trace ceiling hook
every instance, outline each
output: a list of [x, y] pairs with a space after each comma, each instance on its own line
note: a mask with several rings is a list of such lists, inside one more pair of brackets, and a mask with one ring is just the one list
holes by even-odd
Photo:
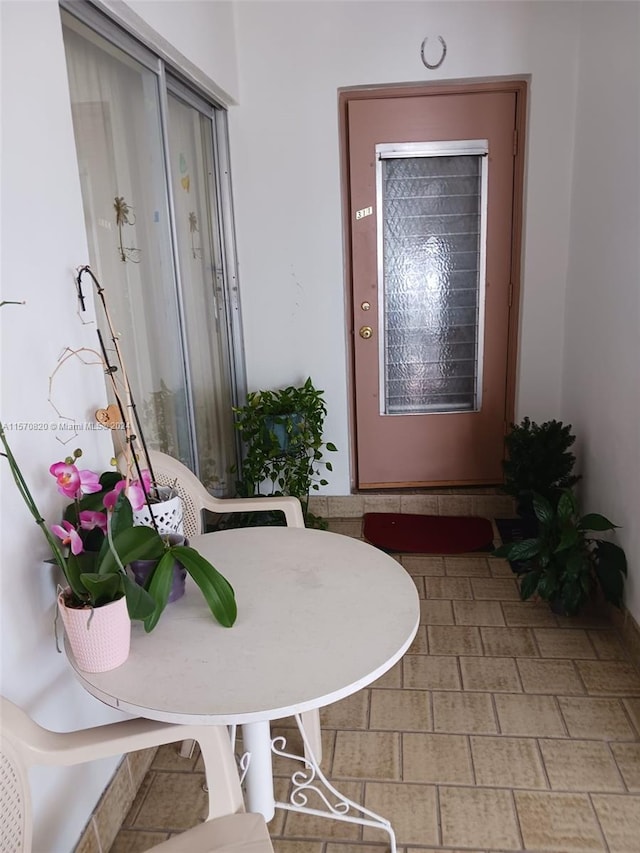
[[447, 50], [447, 46], [445, 40], [439, 34], [438, 39], [442, 47], [442, 55], [438, 62], [434, 64], [428, 62], [425, 57], [425, 47], [428, 37], [425, 37], [421, 46], [421, 58], [424, 65], [431, 70], [435, 70], [441, 66], [446, 56]]

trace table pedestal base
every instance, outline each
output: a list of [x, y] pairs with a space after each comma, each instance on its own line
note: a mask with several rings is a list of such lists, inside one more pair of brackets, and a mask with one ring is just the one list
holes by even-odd
[[[294, 715], [304, 743], [306, 757], [295, 755], [285, 751], [286, 737], [276, 737], [271, 743], [271, 749], [274, 754], [304, 763], [304, 769], [296, 771], [292, 776], [293, 789], [288, 802], [275, 802], [275, 807], [316, 816], [331, 818], [345, 822], [358, 824], [382, 830], [388, 834], [390, 842], [390, 853], [396, 853], [396, 841], [394, 831], [389, 821], [376, 813], [342, 795], [326, 778], [315, 759], [307, 738], [299, 715]], [[326, 809], [316, 809], [308, 806], [309, 792], [320, 798]]]

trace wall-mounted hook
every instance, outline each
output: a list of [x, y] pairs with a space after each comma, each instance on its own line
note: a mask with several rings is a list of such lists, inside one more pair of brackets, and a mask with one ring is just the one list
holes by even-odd
[[428, 37], [425, 37], [421, 45], [421, 58], [424, 65], [431, 70], [435, 70], [441, 66], [446, 56], [447, 50], [447, 46], [442, 36], [438, 35], [438, 39], [442, 47], [442, 55], [438, 62], [434, 64], [428, 62], [425, 57], [425, 47]]

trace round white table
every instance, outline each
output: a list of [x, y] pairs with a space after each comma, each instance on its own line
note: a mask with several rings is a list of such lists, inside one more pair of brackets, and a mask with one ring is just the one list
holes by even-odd
[[238, 618], [232, 629], [224, 628], [214, 621], [198, 588], [188, 577], [185, 597], [167, 606], [154, 632], [146, 635], [140, 623], [134, 623], [130, 657], [121, 667], [101, 674], [78, 671], [68, 648], [68, 656], [83, 686], [102, 702], [137, 716], [173, 723], [223, 725], [242, 724], [244, 745], [251, 754], [246, 780], [248, 810], [262, 812], [268, 821], [273, 815], [274, 804], [269, 721], [329, 705], [375, 681], [401, 658], [413, 640], [419, 623], [419, 602], [415, 584], [399, 563], [383, 552], [357, 539], [322, 531], [284, 527], [259, 527], [222, 531], [193, 538], [191, 542], [234, 586], [238, 607]]

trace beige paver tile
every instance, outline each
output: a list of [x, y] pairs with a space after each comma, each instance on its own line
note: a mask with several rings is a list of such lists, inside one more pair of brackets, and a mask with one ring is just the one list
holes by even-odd
[[512, 568], [507, 560], [496, 558], [489, 558], [488, 561], [491, 576], [497, 578], [512, 578], [513, 580], [514, 574]]
[[383, 513], [400, 513], [400, 502], [401, 496], [396, 494], [367, 494], [363, 496], [364, 504], [364, 513], [372, 512]]
[[461, 625], [484, 626], [504, 626], [505, 622], [501, 606], [499, 602], [489, 601], [453, 601], [453, 609], [456, 624]]
[[411, 575], [433, 577], [444, 576], [444, 558], [439, 556], [408, 554], [401, 554], [401, 564]]
[[577, 661], [577, 666], [589, 694], [598, 695], [640, 696], [640, 676], [635, 668], [630, 663], [615, 661]]
[[[328, 818], [287, 811], [284, 826], [284, 836], [293, 839], [314, 839], [333, 840], [343, 839], [352, 841], [360, 838], [360, 828], [356, 825], [334, 820]], [[362, 782], [350, 781], [341, 779], [335, 786], [338, 791], [355, 802], [362, 803], [364, 794], [364, 786]], [[309, 795], [309, 807], [325, 810], [326, 806], [321, 801], [319, 797], [310, 790]], [[304, 840], [303, 844], [309, 845], [298, 849], [293, 848], [293, 853], [307, 853], [313, 842]], [[283, 848], [284, 853], [291, 853], [287, 848]]]
[[402, 685], [402, 669], [403, 665], [401, 660], [396, 664], [382, 676], [374, 682], [372, 686], [378, 688], [400, 688]]
[[453, 625], [454, 621], [451, 601], [441, 600], [420, 600], [420, 623], [424, 625]]
[[477, 784], [481, 786], [538, 789], [547, 789], [547, 784], [536, 741], [531, 738], [491, 737], [480, 737], [474, 736], [470, 739]]
[[334, 518], [328, 518], [328, 531], [360, 539], [362, 535], [362, 523], [361, 519], [356, 519], [342, 518], [338, 519]]
[[627, 660], [629, 656], [618, 635], [615, 631], [602, 629], [604, 630], [591, 630], [587, 632], [591, 642], [595, 649], [598, 658], [604, 660]]
[[[366, 782], [364, 806], [390, 820], [396, 834], [399, 845], [411, 844], [434, 845], [438, 844], [438, 826], [436, 792], [435, 786], [420, 784]], [[364, 841], [386, 842], [387, 837], [379, 831], [366, 827], [363, 834]], [[384, 847], [381, 853], [388, 848]]]
[[442, 494], [438, 496], [438, 514], [442, 516], [470, 516], [473, 512], [473, 504], [474, 498], [472, 495], [450, 494]]
[[587, 794], [575, 794], [515, 791], [515, 802], [526, 849], [550, 851], [552, 853], [588, 853], [592, 851], [603, 852], [603, 839]]
[[640, 830], [640, 796], [629, 796], [594, 794], [592, 798], [593, 804], [602, 827], [608, 844], [610, 853], [635, 853], [639, 850]]
[[369, 706], [369, 690], [361, 690], [350, 696], [320, 710], [321, 728], [367, 729]]
[[453, 557], [448, 556], [444, 558], [445, 570], [445, 574], [450, 577], [490, 577], [489, 565], [486, 557], [475, 557], [473, 556]]
[[546, 629], [538, 628], [534, 632], [540, 653], [543, 658], [593, 659], [597, 656], [586, 632], [581, 629], [572, 629], [550, 628]]
[[519, 627], [557, 627], [558, 623], [555, 616], [546, 605], [541, 605], [531, 602], [512, 602], [503, 601], [502, 606], [505, 621], [508, 626]]
[[507, 735], [520, 735], [533, 737], [554, 736], [562, 737], [566, 735], [566, 730], [558, 706], [556, 698], [552, 696], [515, 694], [495, 694], [494, 698], [501, 732]]
[[412, 579], [418, 593], [418, 597], [421, 599], [425, 599], [424, 577], [415, 575], [411, 575]]
[[572, 661], [554, 660], [518, 659], [518, 667], [525, 692], [562, 695], [583, 694], [585, 690]]
[[624, 706], [638, 734], [640, 734], [640, 698], [636, 699], [632, 698], [626, 699], [626, 697], [623, 701]]
[[427, 631], [425, 625], [419, 625], [414, 639], [407, 652], [409, 654], [428, 654]]
[[406, 688], [402, 690], [371, 690], [370, 730], [381, 729], [396, 731], [433, 731], [433, 724], [430, 699], [430, 693], [424, 690], [410, 690]]
[[361, 731], [347, 731], [339, 730], [336, 734], [336, 743], [332, 771], [333, 778], [380, 779], [400, 779], [400, 735], [395, 732]]
[[559, 697], [558, 703], [571, 737], [576, 738], [589, 738], [613, 740], [633, 740], [637, 736], [629, 722], [620, 699], [613, 699], [586, 697]]
[[520, 601], [519, 589], [515, 580], [508, 578], [471, 578], [471, 586], [474, 600], [482, 600], [501, 601], [505, 600]]
[[457, 600], [472, 599], [470, 582], [467, 578], [453, 577], [425, 577], [425, 591], [427, 599], [434, 599]]
[[583, 791], [587, 792], [624, 790], [621, 778], [607, 744], [590, 740], [548, 740], [544, 739], [539, 742], [546, 770], [552, 789], [568, 791]]
[[472, 658], [460, 657], [460, 665], [464, 690], [475, 691], [504, 692], [514, 693], [522, 691], [515, 662], [512, 658], [489, 657], [483, 658]]
[[[323, 844], [320, 842], [302, 841], [284, 838], [272, 839], [272, 845], [274, 848], [274, 853], [322, 853]], [[343, 850], [342, 845], [338, 849]]]
[[402, 661], [403, 669], [404, 686], [413, 689], [448, 690], [460, 689], [461, 685], [458, 667], [457, 658], [442, 656], [406, 655]]
[[485, 654], [489, 656], [537, 657], [538, 653], [531, 629], [520, 627], [482, 627], [480, 630]]
[[[151, 832], [131, 830], [121, 830], [118, 834], [114, 843], [109, 849], [109, 853], [145, 853], [169, 838], [169, 834], [165, 832]], [[88, 849], [82, 850], [77, 845], [73, 853], [88, 853]]]
[[520, 835], [514, 811], [512, 795], [509, 791], [484, 788], [442, 787], [440, 791], [440, 806], [443, 846], [477, 847], [483, 846], [501, 850], [521, 850]]
[[640, 743], [612, 743], [610, 747], [627, 788], [630, 791], [640, 792]]
[[348, 495], [344, 496], [327, 496], [327, 513], [330, 519], [340, 519], [355, 518], [361, 522], [364, 508], [364, 498], [360, 495]]
[[444, 784], [473, 784], [473, 772], [469, 747], [466, 737], [458, 735], [406, 733], [402, 735], [403, 758], [402, 771], [404, 781]]
[[497, 727], [490, 694], [480, 693], [450, 692], [433, 692], [434, 731], [438, 732], [459, 733], [497, 733]]
[[429, 653], [433, 655], [482, 655], [483, 651], [479, 629], [471, 626], [428, 626], [427, 630]]
[[438, 499], [437, 495], [419, 494], [409, 495], [400, 495], [400, 513], [431, 515], [438, 515]]
[[141, 806], [133, 823], [134, 828], [158, 830], [159, 828], [172, 832], [184, 831], [205, 819], [207, 811], [207, 795], [202, 788], [206, 777], [200, 773], [156, 772], [144, 801]]

